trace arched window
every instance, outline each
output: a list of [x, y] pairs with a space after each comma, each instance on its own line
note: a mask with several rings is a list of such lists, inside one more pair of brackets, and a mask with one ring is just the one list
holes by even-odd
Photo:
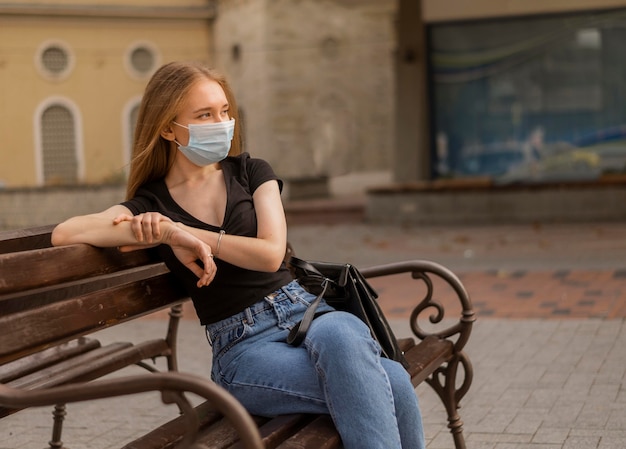
[[38, 179], [40, 184], [51, 185], [75, 184], [82, 179], [81, 143], [79, 138], [80, 122], [74, 109], [68, 102], [61, 99], [52, 99], [40, 106], [37, 116], [37, 145]]
[[75, 134], [75, 125], [71, 112], [66, 108], [60, 105], [52, 105], [43, 112], [41, 119], [43, 164], [44, 183], [47, 185], [52, 184], [70, 184], [77, 182], [77, 166]]

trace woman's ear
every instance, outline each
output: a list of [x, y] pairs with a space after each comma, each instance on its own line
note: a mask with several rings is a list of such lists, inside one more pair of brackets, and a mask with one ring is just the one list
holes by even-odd
[[174, 141], [175, 139], [175, 135], [171, 127], [169, 125], [161, 131], [160, 135], [165, 139], [169, 141]]

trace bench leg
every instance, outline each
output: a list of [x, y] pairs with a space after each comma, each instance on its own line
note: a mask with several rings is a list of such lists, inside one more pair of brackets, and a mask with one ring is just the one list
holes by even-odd
[[[178, 371], [177, 348], [177, 335], [180, 321], [183, 315], [183, 304], [178, 304], [171, 307], [169, 313], [169, 319], [166, 337], [165, 338], [168, 347], [167, 352], [159, 355], [165, 357], [167, 362], [168, 371], [174, 372]], [[160, 370], [142, 361], [135, 364], [151, 372], [160, 372]]]
[[169, 316], [170, 316], [169, 321], [166, 339], [170, 348], [171, 353], [167, 356], [168, 370], [171, 371], [178, 371], [177, 354], [177, 337], [179, 324], [180, 320], [183, 315], [183, 304], [177, 304], [170, 309]]
[[63, 423], [66, 415], [66, 404], [56, 404], [53, 413], [53, 425], [52, 438], [49, 444], [49, 449], [63, 449], [63, 443], [61, 440]]
[[[436, 392], [444, 404], [448, 417], [448, 426], [453, 437], [456, 449], [466, 449], [466, 446], [463, 434], [463, 423], [458, 412], [461, 400], [468, 390], [473, 378], [473, 370], [469, 360], [462, 351], [454, 357], [447, 365], [436, 370], [426, 381]], [[457, 387], [457, 378], [459, 365], [461, 365], [464, 377], [460, 386]]]

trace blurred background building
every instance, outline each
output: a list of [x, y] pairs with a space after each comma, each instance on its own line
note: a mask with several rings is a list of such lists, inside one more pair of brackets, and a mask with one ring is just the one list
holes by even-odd
[[[404, 222], [545, 219], [622, 219], [625, 190], [622, 177], [626, 169], [626, 66], [619, 50], [626, 34], [626, 0], [549, 0], [524, 2], [492, 0], [110, 0], [103, 3], [84, 0], [31, 0], [0, 3], [0, 219], [0, 227], [10, 228], [51, 223], [73, 214], [98, 210], [122, 198], [136, 111], [147, 80], [161, 63], [192, 58], [206, 61], [228, 74], [241, 107], [247, 151], [270, 161], [287, 183], [286, 200], [347, 196], [363, 197], [369, 220]], [[539, 204], [544, 212], [533, 215]]]
[[209, 60], [213, 40], [210, 23], [215, 17], [215, 8], [203, 0], [170, 1], [160, 0], [107, 0], [107, 4], [91, 1], [51, 0], [35, 0], [30, 2], [0, 3], [0, 127], [3, 137], [0, 152], [0, 182], [5, 187], [22, 187], [109, 183], [122, 180], [130, 155], [130, 145], [136, 110], [146, 83], [153, 71], [164, 61], [189, 58]]

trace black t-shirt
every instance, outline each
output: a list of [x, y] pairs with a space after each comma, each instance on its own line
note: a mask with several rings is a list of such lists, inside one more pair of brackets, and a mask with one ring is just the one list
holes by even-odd
[[[171, 196], [163, 179], [149, 183], [139, 188], [134, 198], [122, 203], [135, 215], [147, 212], [158, 212], [177, 222], [197, 228], [217, 232], [224, 230], [227, 234], [253, 237], [257, 236], [257, 221], [252, 196], [256, 189], [265, 182], [276, 180], [282, 191], [282, 183], [266, 161], [249, 157], [248, 153], [226, 158], [221, 164], [226, 185], [227, 203], [222, 228], [202, 222], [191, 215], [178, 205]], [[160, 245], [156, 249], [168, 267], [184, 285], [193, 302], [201, 324], [209, 324], [226, 318], [243, 310], [292, 280], [291, 274], [283, 263], [278, 271], [273, 273], [261, 272], [241, 268], [215, 258], [217, 269], [216, 278], [207, 286], [199, 289], [196, 285], [198, 278], [176, 258], [168, 245]]]

